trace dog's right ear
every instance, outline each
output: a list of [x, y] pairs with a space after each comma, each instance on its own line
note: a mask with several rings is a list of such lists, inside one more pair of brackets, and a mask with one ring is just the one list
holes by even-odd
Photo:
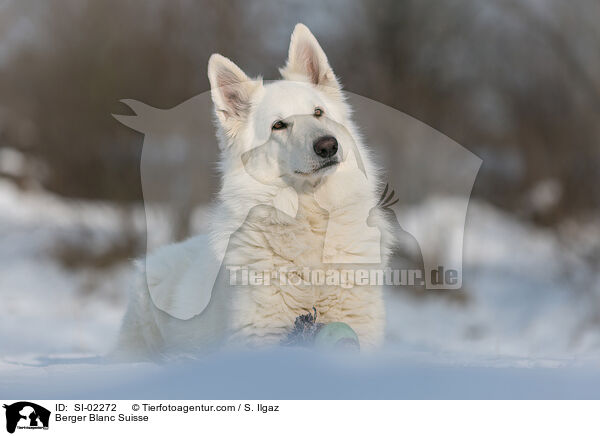
[[307, 81], [313, 85], [320, 86], [322, 90], [329, 93], [333, 96], [340, 97], [341, 87], [333, 71], [323, 50], [314, 36], [304, 24], [298, 23], [295, 27], [291, 36], [287, 64], [279, 70], [283, 78], [287, 80], [292, 80]]
[[252, 105], [252, 98], [255, 92], [262, 87], [262, 78], [251, 79], [236, 65], [230, 60], [218, 54], [214, 54], [209, 58], [208, 69], [208, 75], [211, 86], [211, 94], [217, 116], [227, 133], [233, 135], [237, 134], [237, 129], [247, 117]]

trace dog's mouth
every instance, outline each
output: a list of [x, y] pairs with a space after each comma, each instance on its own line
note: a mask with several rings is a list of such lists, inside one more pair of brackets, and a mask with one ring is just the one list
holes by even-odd
[[296, 174], [308, 176], [308, 175], [312, 175], [322, 171], [326, 169], [337, 165], [340, 163], [339, 161], [334, 159], [335, 160], [329, 160], [325, 162], [320, 166], [307, 172], [296, 170], [294, 171]]

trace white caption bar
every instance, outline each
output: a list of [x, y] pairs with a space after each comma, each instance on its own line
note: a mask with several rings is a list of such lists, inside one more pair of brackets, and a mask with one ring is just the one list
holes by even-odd
[[268, 401], [264, 400], [216, 401], [199, 400], [173, 401], [88, 401], [4, 400], [2, 426], [13, 426], [14, 435], [40, 434], [31, 430], [47, 428], [43, 435], [99, 435], [140, 434], [149, 435], [170, 433], [175, 434], [314, 435], [327, 434], [371, 436], [389, 434], [426, 435], [454, 434], [467, 435], [530, 435], [534, 434], [555, 435], [573, 434], [580, 435], [600, 435], [600, 422], [597, 418], [600, 402], [596, 401]]

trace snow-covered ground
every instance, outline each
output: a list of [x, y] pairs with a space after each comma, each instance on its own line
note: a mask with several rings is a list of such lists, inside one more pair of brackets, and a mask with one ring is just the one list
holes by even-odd
[[[463, 290], [457, 292], [465, 299], [430, 297], [416, 303], [404, 294], [396, 292], [388, 299], [388, 318], [390, 342], [420, 346], [440, 352], [454, 352], [474, 361], [509, 360], [515, 364], [551, 365], [590, 359], [600, 363], [600, 272], [597, 265], [590, 263], [579, 245], [571, 240], [566, 244], [553, 232], [534, 227], [480, 201], [471, 200], [464, 235], [464, 273]], [[434, 232], [443, 232], [445, 223], [452, 221], [452, 215], [458, 213], [451, 200], [428, 201], [406, 213]], [[584, 237], [600, 246], [600, 229], [595, 226], [579, 230], [585, 233]]]
[[[597, 227], [568, 229], [567, 244], [552, 231], [535, 228], [480, 201], [471, 201], [465, 233], [464, 260], [464, 289], [452, 295], [401, 292], [393, 289], [386, 292], [388, 324], [386, 348], [378, 354], [342, 360], [299, 350], [274, 350], [242, 356], [230, 354], [160, 366], [152, 364], [120, 365], [107, 363], [96, 357], [110, 349], [126, 306], [129, 269], [127, 261], [103, 268], [68, 268], [56, 260], [56, 246], [65, 241], [77, 241], [99, 250], [121, 238], [122, 213], [110, 205], [68, 201], [46, 193], [19, 190], [4, 181], [0, 185], [0, 397], [143, 398], [243, 397], [316, 398], [480, 398], [595, 397], [600, 385], [600, 276], [597, 266], [588, 262], [582, 246], [599, 243]], [[414, 219], [436, 231], [443, 231], [444, 223], [456, 212], [451, 199], [427, 201], [406, 211], [406, 219]], [[134, 211], [131, 224], [139, 231], [144, 230], [144, 210]], [[294, 373], [294, 381], [285, 378]]]

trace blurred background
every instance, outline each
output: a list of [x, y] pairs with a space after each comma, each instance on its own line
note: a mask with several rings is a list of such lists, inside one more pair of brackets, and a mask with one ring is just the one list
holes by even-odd
[[[99, 353], [108, 350], [126, 305], [130, 260], [145, 253], [146, 232], [139, 163], [145, 136], [118, 123], [110, 114], [132, 114], [120, 100], [128, 97], [158, 108], [170, 108], [209, 89], [206, 71], [208, 57], [216, 51], [232, 59], [248, 73], [275, 79], [286, 58], [290, 34], [297, 21], [307, 24], [321, 44], [346, 89], [410, 115], [456, 141], [484, 160], [474, 187], [465, 233], [463, 291], [435, 292], [401, 288], [388, 290], [389, 342], [411, 350], [502, 360], [506, 355], [526, 361], [581, 358], [600, 355], [600, 5], [597, 1], [475, 0], [381, 0], [336, 0], [327, 2], [273, 1], [148, 1], [0, 0], [0, 356], [46, 353]], [[169, 230], [178, 240], [203, 229], [205, 209], [217, 190], [216, 148], [204, 148], [192, 201], [179, 202]], [[406, 205], [406, 215], [436, 228], [453, 213], [451, 202], [432, 205], [432, 199], [421, 198], [415, 185], [414, 201]], [[385, 157], [393, 143], [374, 146], [376, 155]]]

